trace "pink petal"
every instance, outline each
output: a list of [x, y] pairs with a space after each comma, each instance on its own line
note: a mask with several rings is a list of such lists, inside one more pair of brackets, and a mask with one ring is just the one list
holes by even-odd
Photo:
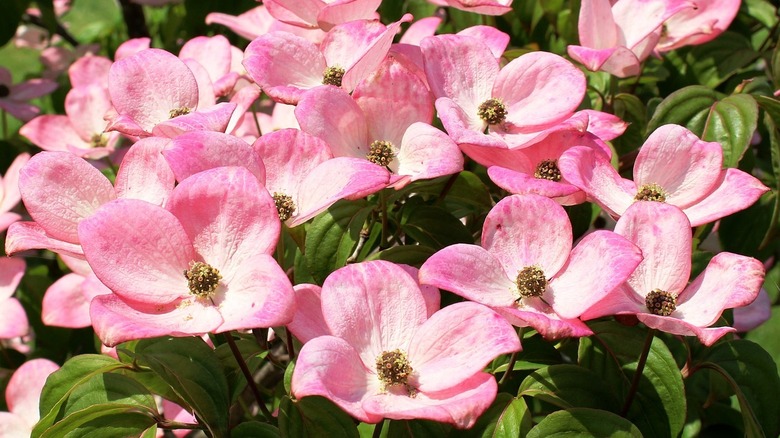
[[713, 190], [695, 204], [683, 209], [694, 227], [708, 223], [742, 210], [748, 207], [758, 200], [762, 194], [770, 189], [753, 176], [738, 169], [729, 168], [721, 172]]
[[641, 295], [627, 284], [624, 283], [611, 291], [606, 297], [596, 303], [583, 313], [580, 317], [584, 321], [610, 315], [627, 314], [633, 314], [637, 315], [647, 312], [646, 302], [643, 295]]
[[223, 132], [226, 130], [232, 115], [236, 108], [236, 103], [222, 102], [208, 108], [204, 109], [185, 115], [179, 116], [169, 120], [164, 121], [154, 127], [152, 131], [153, 135], [158, 136], [172, 138], [177, 136], [185, 132], [196, 131], [210, 131]]
[[24, 309], [20, 302], [15, 298], [8, 298], [0, 301], [0, 327], [0, 339], [9, 339], [24, 336], [29, 333], [29, 323]]
[[441, 35], [424, 39], [420, 45], [425, 59], [425, 69], [430, 87], [436, 98], [447, 97], [451, 99], [462, 109], [468, 118], [468, 125], [484, 129], [485, 124], [477, 115], [478, 106], [486, 100], [491, 98], [494, 82], [499, 72], [499, 65], [489, 48], [482, 42], [472, 37], [451, 35]]
[[244, 141], [232, 135], [217, 132], [203, 131], [193, 131], [181, 135], [174, 138], [162, 153], [173, 172], [176, 176], [176, 180], [181, 181], [199, 172], [221, 166], [242, 166], [246, 168], [261, 182], [265, 182], [265, 167], [255, 151]]
[[573, 117], [583, 114], [587, 115], [589, 120], [588, 122], [587, 131], [593, 134], [601, 140], [606, 141], [610, 141], [622, 135], [628, 127], [629, 124], [618, 117], [609, 113], [587, 109], [576, 112]]
[[619, 217], [632, 203], [637, 190], [633, 182], [622, 179], [603, 154], [598, 153], [591, 148], [581, 147], [574, 147], [565, 152], [558, 161], [558, 165], [563, 177], [572, 184], [582, 189], [592, 199], [614, 217]]
[[68, 93], [65, 100], [65, 109], [70, 121], [74, 128], [80, 135], [83, 140], [91, 140], [93, 136], [102, 135], [107, 125], [104, 116], [112, 106], [109, 94], [104, 85], [92, 85], [89, 86], [71, 89]]
[[500, 59], [507, 47], [510, 41], [510, 36], [494, 27], [485, 25], [476, 25], [464, 29], [458, 32], [457, 35], [473, 37], [479, 40], [489, 47], [496, 59]]
[[0, 412], [0, 435], [10, 437], [17, 437], [22, 438], [31, 436], [32, 430], [34, 423], [29, 423], [19, 416], [9, 412]]
[[162, 152], [169, 143], [168, 139], [156, 137], [150, 137], [138, 141], [129, 149], [123, 158], [116, 177], [115, 188], [118, 196], [124, 198], [140, 199], [159, 206], [165, 205], [175, 185], [174, 173], [164, 158]]
[[435, 421], [454, 424], [457, 428], [464, 429], [472, 427], [481, 414], [488, 408], [495, 398], [497, 387], [495, 379], [492, 375], [480, 372], [472, 376], [455, 387], [436, 392], [420, 392], [414, 397], [390, 393], [372, 394], [364, 401], [363, 406], [366, 412], [388, 418], [395, 419], [427, 419]]
[[222, 316], [225, 321], [215, 330], [219, 332], [248, 329], [259, 327], [277, 327], [289, 323], [293, 318], [295, 302], [293, 288], [286, 274], [272, 257], [266, 254], [259, 254], [255, 256], [242, 261], [242, 266], [230, 277], [225, 273], [224, 282], [225, 288], [224, 299], [220, 300], [219, 293], [214, 299]]
[[26, 265], [23, 259], [13, 258], [6, 258], [8, 257], [0, 259], [0, 301], [11, 297], [16, 290], [26, 269]]
[[515, 130], [523, 132], [530, 130], [541, 130], [570, 116], [579, 105], [585, 93], [586, 83], [584, 74], [572, 64], [560, 56], [545, 52], [531, 52], [513, 60], [500, 71], [493, 86], [492, 95], [503, 100], [507, 108], [506, 129], [510, 132]]
[[214, 83], [225, 75], [230, 71], [231, 61], [231, 55], [230, 42], [223, 35], [217, 35], [213, 37], [200, 36], [191, 39], [184, 44], [179, 53], [179, 58], [183, 59], [190, 58], [196, 61], [205, 68], [212, 83]]
[[252, 79], [274, 100], [296, 105], [303, 95], [303, 90], [309, 89], [322, 84], [323, 75], [327, 67], [325, 59], [315, 44], [301, 37], [284, 32], [271, 32], [251, 42], [245, 51], [245, 55], [243, 64]]
[[618, 42], [618, 30], [613, 17], [612, 10], [612, 6], [610, 0], [591, 0], [582, 4], [578, 20], [578, 27], [580, 44], [586, 47], [597, 49], [603, 49], [616, 46]]
[[390, 177], [389, 172], [384, 168], [360, 158], [344, 157], [339, 157], [324, 161], [303, 178], [300, 184], [296, 199], [297, 211], [287, 224], [290, 228], [305, 222], [326, 209], [340, 199], [358, 199], [377, 192], [388, 185]]
[[330, 335], [330, 330], [327, 325], [322, 314], [321, 301], [320, 297], [321, 289], [319, 286], [312, 284], [299, 284], [294, 287], [295, 294], [296, 310], [292, 321], [287, 324], [287, 328], [301, 343], [306, 344], [312, 339], [321, 336]]
[[362, 408], [362, 401], [368, 396], [379, 392], [380, 383], [375, 370], [375, 358], [368, 364], [372, 369], [367, 369], [355, 348], [343, 339], [332, 336], [321, 336], [311, 340], [304, 345], [298, 356], [291, 383], [293, 395], [299, 399], [306, 396], [319, 395], [327, 398], [336, 404], [350, 415], [363, 422], [376, 423], [382, 420], [383, 414], [369, 413]]
[[174, 191], [167, 207], [178, 219], [197, 253], [209, 264], [217, 268], [226, 279], [240, 271], [242, 264], [260, 254], [271, 254], [275, 250], [281, 228], [274, 201], [265, 189], [249, 171], [242, 167], [218, 167], [194, 175], [181, 182]]
[[[423, 295], [423, 299], [425, 300], [428, 318], [441, 308], [441, 294], [438, 288], [433, 286], [420, 284], [420, 289]], [[419, 280], [419, 270], [411, 265], [400, 264], [399, 266], [411, 276]]]
[[53, 238], [47, 234], [45, 230], [36, 222], [26, 222], [14, 222], [8, 228], [5, 244], [5, 250], [7, 255], [13, 255], [22, 251], [33, 249], [47, 249], [62, 254], [83, 258], [83, 251], [80, 245]]
[[510, 279], [497, 258], [488, 251], [477, 245], [457, 244], [445, 248], [432, 255], [421, 267], [419, 273], [419, 280], [421, 284], [434, 286], [454, 293], [472, 301], [494, 307], [509, 306], [513, 305], [515, 298], [516, 284]]
[[715, 0], [713, 1], [697, 3], [697, 8], [693, 8], [679, 12], [665, 21], [663, 35], [657, 46], [657, 50], [664, 52], [688, 45], [695, 45], [702, 44], [711, 40], [727, 29], [735, 17], [740, 7], [741, 2], [736, 0]]
[[327, 31], [335, 25], [356, 20], [369, 19], [378, 19], [376, 11], [382, 0], [352, 0], [348, 1], [326, 3], [317, 16], [317, 24], [323, 29]]
[[382, 261], [372, 261], [359, 264], [348, 265], [335, 271], [327, 277], [323, 285], [321, 294], [323, 315], [329, 328], [333, 334], [347, 341], [358, 352], [364, 364], [373, 364], [383, 351], [398, 349], [408, 351], [410, 341], [415, 333], [427, 318], [425, 302], [416, 279], [393, 263]]
[[317, 13], [324, 7], [325, 3], [319, 0], [267, 0], [264, 3], [269, 13], [277, 20], [300, 27], [317, 27]]
[[21, 194], [19, 190], [19, 180], [21, 168], [25, 166], [30, 159], [30, 154], [26, 153], [20, 153], [13, 161], [5, 173], [2, 178], [2, 184], [0, 187], [0, 193], [2, 193], [2, 202], [0, 202], [0, 212], [6, 212], [14, 208], [21, 201]]
[[130, 39], [122, 43], [117, 49], [114, 58], [116, 62], [124, 59], [150, 48], [151, 39], [146, 37], [136, 38]]
[[562, 182], [556, 182], [544, 179], [540, 179], [523, 173], [497, 166], [492, 166], [488, 168], [488, 174], [490, 178], [496, 185], [514, 194], [536, 194], [550, 198], [558, 198], [567, 197], [581, 191], [575, 186]]
[[404, 134], [400, 150], [397, 156], [398, 165], [397, 174], [402, 175], [410, 175], [412, 181], [420, 179], [429, 179], [441, 176], [454, 174], [463, 170], [463, 157], [457, 145], [446, 134], [431, 126], [420, 121], [411, 125]]
[[198, 88], [198, 101], [195, 107], [203, 109], [213, 106], [216, 102], [216, 91], [215, 93], [213, 82], [209, 75], [208, 70], [196, 60], [191, 58], [184, 58], [182, 60], [192, 73], [196, 80]]
[[552, 309], [538, 301], [532, 305], [528, 305], [524, 304], [519, 307], [498, 307], [493, 309], [514, 325], [518, 327], [531, 327], [534, 329], [547, 340], [554, 340], [569, 337], [580, 337], [593, 335], [593, 332], [583, 322], [578, 319], [563, 319], [552, 311]]
[[699, 327], [682, 320], [670, 316], [666, 317], [650, 314], [638, 314], [637, 319], [649, 327], [668, 333], [684, 336], [697, 336], [702, 343], [706, 346], [710, 346], [723, 336], [736, 331], [733, 327], [719, 327], [705, 328]]
[[108, 76], [110, 68], [113, 63], [110, 59], [100, 56], [88, 55], [80, 58], [73, 63], [68, 69], [68, 74], [72, 89], [94, 85], [97, 85], [106, 88], [108, 84]]
[[31, 142], [42, 149], [49, 151], [66, 151], [68, 146], [83, 148], [89, 147], [89, 145], [79, 134], [71, 123], [68, 117], [63, 115], [44, 115], [34, 118], [20, 128], [19, 133], [25, 137]]
[[756, 328], [771, 318], [772, 310], [772, 304], [771, 299], [765, 289], [761, 288], [758, 295], [754, 301], [746, 306], [735, 308], [733, 309], [734, 328], [739, 332], [747, 332]]
[[502, 139], [494, 135], [487, 135], [483, 133], [486, 124], [477, 117], [473, 117], [467, 114], [456, 102], [449, 98], [442, 97], [436, 100], [435, 105], [438, 115], [444, 127], [449, 135], [461, 148], [467, 155], [471, 156], [471, 150], [489, 149], [485, 152], [488, 156], [491, 152], [490, 149], [508, 149], [509, 145]]
[[[361, 82], [352, 94], [353, 98], [365, 115], [368, 125], [370, 140], [388, 141], [398, 147], [405, 132], [410, 125], [416, 122], [423, 122], [429, 125], [433, 118], [433, 96], [426, 85], [414, 71], [410, 70], [406, 63], [400, 62], [394, 57], [388, 55], [378, 69]], [[387, 108], [392, 106], [393, 110], [388, 112]]]
[[77, 229], [78, 222], [91, 215], [103, 204], [115, 198], [114, 188], [108, 180], [95, 168], [84, 160], [66, 152], [42, 152], [35, 155], [20, 172], [19, 186], [24, 203], [30, 215], [46, 232], [50, 237], [72, 243], [79, 242]]
[[615, 232], [627, 238], [641, 249], [644, 259], [628, 280], [628, 284], [643, 298], [655, 288], [675, 294], [679, 293], [688, 282], [691, 269], [691, 255], [692, 241], [690, 225], [686, 217], [678, 208], [668, 204], [648, 201], [641, 201], [633, 204], [620, 219], [615, 228]]
[[321, 86], [307, 92], [296, 108], [295, 113], [303, 131], [320, 138], [330, 145], [334, 156], [349, 156], [361, 158], [365, 158], [369, 151], [370, 141], [368, 137], [367, 122], [361, 109], [348, 93], [342, 89], [332, 86]]
[[563, 208], [553, 200], [536, 195], [512, 195], [502, 200], [489, 212], [483, 225], [482, 246], [500, 260], [504, 269], [511, 277], [526, 267], [535, 266], [540, 268], [548, 279], [554, 276], [564, 265], [569, 257], [572, 245], [572, 233], [570, 221]]
[[554, 279], [550, 281], [549, 288], [553, 291], [548, 296], [548, 302], [563, 319], [576, 318], [626, 280], [632, 273], [642, 259], [642, 251], [627, 239], [612, 232], [599, 230], [585, 236], [573, 250], [567, 263]]
[[415, 21], [410, 25], [400, 38], [399, 43], [419, 46], [422, 39], [428, 36], [432, 36], [435, 34], [436, 30], [443, 20], [441, 17], [432, 16], [430, 17], [425, 17]]
[[58, 86], [57, 82], [47, 79], [36, 78], [14, 85], [10, 87], [10, 94], [9, 98], [18, 101], [25, 101], [44, 96], [53, 92]]
[[412, 340], [408, 354], [409, 360], [417, 374], [416, 388], [425, 393], [444, 390], [454, 387], [480, 371], [495, 358], [502, 354], [520, 351], [520, 341], [513, 327], [500, 315], [484, 306], [469, 302], [462, 302], [448, 306], [432, 315], [419, 329]]
[[205, 19], [205, 24], [221, 24], [237, 34], [250, 41], [266, 33], [275, 20], [267, 11], [265, 5], [259, 5], [237, 16], [232, 16], [227, 14], [214, 12], [207, 15]]
[[6, 99], [0, 99], [0, 109], [7, 111], [9, 114], [23, 122], [27, 122], [34, 118], [40, 113], [40, 109], [34, 105], [24, 102], [18, 102]]
[[147, 202], [133, 199], [118, 199], [105, 205], [92, 216], [79, 224], [79, 233], [86, 258], [99, 279], [116, 294], [129, 302], [166, 305], [190, 295], [184, 272], [196, 257], [192, 245], [180, 223], [170, 212]]
[[713, 324], [720, 316], [724, 309], [745, 306], [755, 300], [763, 283], [765, 272], [762, 264], [756, 259], [726, 252], [722, 252], [716, 255], [710, 262], [705, 270], [683, 291], [678, 296], [677, 309], [672, 315], [684, 320], [693, 325], [703, 327]]
[[96, 297], [91, 301], [90, 314], [95, 332], [103, 344], [112, 347], [124, 341], [163, 336], [185, 336], [200, 335], [215, 331], [222, 321], [219, 312], [210, 302], [204, 302], [194, 299], [149, 307], [132, 307], [120, 299], [117, 295], [111, 294]]
[[512, 10], [511, 6], [512, 0], [445, 0], [449, 6], [462, 10], [483, 15], [502, 15]]
[[43, 299], [41, 315], [44, 325], [71, 328], [80, 328], [92, 326], [89, 314], [90, 300], [87, 300], [82, 290], [82, 286], [86, 277], [73, 273], [69, 273], [60, 278], [47, 289]]
[[198, 86], [190, 69], [174, 55], [159, 49], [147, 49], [114, 63], [109, 71], [109, 90], [113, 104], [119, 114], [131, 117], [147, 132], [151, 132], [155, 125], [170, 118], [170, 111], [179, 108], [195, 109], [198, 101]]
[[664, 125], [653, 132], [640, 149], [634, 165], [634, 180], [637, 186], [654, 183], [660, 185], [668, 194], [667, 201], [682, 208], [688, 207], [704, 197], [715, 188], [722, 164], [722, 149], [719, 143], [702, 141], [694, 134], [682, 126], [674, 125]]
[[18, 415], [26, 421], [31, 426], [37, 422], [40, 416], [38, 406], [41, 393], [45, 383], [50, 374], [51, 374], [59, 369], [59, 365], [47, 359], [39, 358], [30, 360], [21, 365], [14, 373], [8, 383], [6, 390], [6, 400], [8, 405], [9, 411]]
[[0, 213], [0, 232], [7, 230], [10, 226], [12, 224], [22, 219], [22, 216], [16, 213], [7, 212], [5, 213]]

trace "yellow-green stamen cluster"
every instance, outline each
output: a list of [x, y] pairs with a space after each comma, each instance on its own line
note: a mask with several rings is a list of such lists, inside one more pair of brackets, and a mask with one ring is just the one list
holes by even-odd
[[199, 298], [211, 298], [217, 290], [219, 283], [222, 277], [217, 269], [203, 262], [190, 262], [190, 268], [184, 271], [184, 275], [188, 282], [189, 292]]
[[676, 309], [676, 296], [668, 292], [659, 289], [655, 289], [646, 296], [645, 302], [648, 309], [652, 314], [662, 316], [670, 316]]
[[333, 67], [328, 67], [323, 74], [323, 79], [322, 83], [326, 85], [333, 85], [341, 88], [343, 77], [345, 73], [345, 69], [337, 66]]
[[409, 377], [413, 370], [404, 352], [398, 349], [391, 351], [384, 351], [376, 360], [376, 368], [378, 376], [385, 386], [389, 386], [397, 384], [407, 385]]
[[178, 107], [180, 108], [171, 109], [169, 113], [169, 118], [172, 119], [176, 117], [189, 114], [191, 111], [191, 109], [187, 107]]
[[369, 153], [367, 154], [366, 159], [375, 164], [382, 166], [387, 166], [391, 163], [395, 156], [392, 143], [385, 141], [376, 140], [370, 146]]
[[559, 182], [561, 179], [561, 173], [557, 165], [557, 160], [542, 160], [536, 168], [534, 175], [535, 178], [540, 179], [544, 179], [555, 182]]
[[665, 202], [667, 194], [663, 188], [657, 184], [652, 183], [650, 184], [646, 184], [641, 186], [638, 191], [634, 199], [638, 201], [646, 201]]
[[280, 220], [283, 222], [290, 218], [294, 214], [296, 207], [291, 196], [284, 194], [285, 193], [274, 192], [272, 196], [275, 203]]
[[545, 292], [547, 285], [547, 279], [546, 279], [543, 271], [537, 266], [528, 266], [519, 271], [516, 281], [518, 293], [520, 294], [520, 298], [537, 297], [541, 297]]
[[502, 123], [506, 119], [507, 111], [506, 107], [499, 99], [491, 98], [481, 104], [478, 108], [478, 116], [490, 125], [494, 125]]

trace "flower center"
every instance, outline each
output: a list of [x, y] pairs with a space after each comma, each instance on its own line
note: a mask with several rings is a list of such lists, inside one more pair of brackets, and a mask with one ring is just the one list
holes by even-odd
[[501, 123], [506, 119], [507, 111], [506, 107], [499, 99], [491, 98], [482, 103], [478, 108], [478, 116], [490, 125], [495, 125]]
[[1, 84], [0, 85], [0, 98], [4, 98], [10, 95], [10, 89], [8, 86]]
[[376, 360], [376, 367], [378, 376], [385, 386], [389, 386], [398, 384], [407, 385], [409, 376], [413, 370], [404, 352], [398, 349], [391, 351], [384, 351]]
[[557, 160], [542, 160], [536, 168], [534, 175], [535, 178], [540, 179], [544, 179], [549, 180], [555, 182], [559, 182], [561, 179], [561, 173], [557, 165]]
[[323, 79], [322, 83], [328, 85], [333, 85], [341, 88], [343, 77], [345, 73], [345, 69], [337, 66], [328, 67], [323, 74]]
[[189, 269], [184, 271], [184, 275], [188, 282], [189, 292], [199, 298], [211, 298], [214, 294], [222, 277], [217, 269], [205, 263], [191, 261]]
[[387, 166], [391, 163], [395, 156], [392, 143], [385, 141], [376, 140], [370, 146], [370, 150], [366, 157], [371, 162], [383, 166]]
[[274, 192], [272, 196], [275, 203], [280, 220], [283, 222], [290, 218], [294, 213], [296, 209], [295, 205], [291, 196], [284, 194], [285, 193]]
[[176, 117], [189, 114], [191, 111], [191, 109], [187, 107], [178, 107], [180, 108], [171, 109], [169, 113], [169, 118], [172, 119]]
[[520, 297], [517, 301], [522, 298], [533, 297], [541, 297], [543, 294], [547, 286], [547, 281], [542, 270], [536, 266], [528, 266], [519, 271], [516, 281], [517, 287]]
[[107, 144], [107, 139], [104, 135], [99, 133], [96, 133], [91, 136], [90, 141], [90, 146], [94, 148], [101, 147], [105, 147]]
[[662, 316], [669, 316], [676, 310], [676, 296], [668, 292], [659, 289], [655, 289], [646, 296], [645, 302], [648, 309], [652, 314]]
[[634, 199], [638, 201], [646, 201], [665, 202], [667, 194], [663, 188], [657, 184], [652, 183], [650, 184], [646, 184], [641, 186], [638, 191]]

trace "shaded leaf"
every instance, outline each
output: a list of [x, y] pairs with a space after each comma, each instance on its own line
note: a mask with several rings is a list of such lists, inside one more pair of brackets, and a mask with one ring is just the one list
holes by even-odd
[[623, 438], [639, 438], [643, 436], [639, 429], [628, 420], [610, 412], [593, 409], [580, 408], [561, 411], [557, 411], [547, 416], [528, 433], [527, 438], [535, 438], [564, 437], [571, 438], [580, 437], [585, 438], [600, 437]]
[[351, 417], [330, 401], [322, 397], [314, 396], [305, 397], [297, 401], [293, 401], [286, 396], [282, 399], [279, 409], [279, 428], [282, 436], [291, 438], [346, 437], [359, 437], [355, 423]]
[[568, 409], [576, 407], [584, 407], [617, 412], [620, 407], [620, 402], [616, 396], [600, 377], [589, 369], [580, 366], [568, 364], [560, 364], [546, 367], [533, 372], [523, 380], [518, 391], [518, 396], [527, 396], [534, 397], [557, 406], [563, 409]]

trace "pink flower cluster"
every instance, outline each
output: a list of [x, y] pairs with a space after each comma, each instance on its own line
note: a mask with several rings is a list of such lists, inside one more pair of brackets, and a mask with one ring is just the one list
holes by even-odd
[[[82, 58], [68, 70], [73, 87], [66, 99], [66, 114], [36, 117], [22, 128], [22, 134], [46, 151], [33, 156], [20, 172], [19, 191], [32, 220], [12, 223], [5, 243], [8, 255], [41, 248], [59, 253], [73, 272], [50, 287], [44, 302], [44, 323], [77, 327], [91, 325], [105, 345], [162, 335], [185, 336], [286, 325], [303, 344], [291, 382], [294, 397], [324, 395], [360, 421], [425, 418], [469, 428], [494, 400], [498, 384], [483, 368], [498, 356], [522, 349], [514, 327], [530, 327], [549, 339], [592, 335], [584, 320], [630, 313], [651, 328], [697, 337], [708, 346], [734, 328], [711, 326], [725, 309], [747, 305], [758, 295], [765, 269], [756, 259], [723, 252], [691, 284], [691, 227], [709, 223], [750, 206], [768, 189], [754, 177], [737, 169], [722, 170], [722, 146], [701, 140], [683, 126], [665, 125], [653, 132], [638, 152], [632, 181], [621, 178], [610, 164], [611, 151], [606, 142], [619, 136], [627, 125], [613, 115], [591, 110], [577, 111], [586, 93], [586, 77], [579, 68], [559, 55], [532, 51], [504, 64], [500, 60], [510, 38], [496, 29], [478, 26], [454, 35], [434, 35], [436, 21], [413, 23], [399, 44], [392, 42], [411, 15], [385, 26], [374, 15], [380, 1], [269, 1], [240, 17], [211, 15], [209, 21], [226, 25], [253, 40], [243, 52], [221, 36], [188, 41], [177, 56], [136, 39], [123, 44], [113, 61], [93, 55]], [[332, 272], [321, 286], [292, 283], [274, 256], [282, 232], [302, 225], [341, 199], [359, 199], [421, 180], [456, 174], [464, 169], [464, 155], [487, 167], [491, 180], [513, 194], [499, 201], [486, 216], [479, 245], [459, 244], [441, 249], [417, 269], [383, 261], [355, 263]], [[570, 55], [587, 66], [622, 76], [636, 74], [641, 59], [651, 53], [705, 40], [724, 27], [726, 2], [710, 2], [693, 13], [688, 2], [585, 0], [580, 18], [581, 46], [570, 48]], [[618, 222], [614, 231], [593, 231], [574, 244], [572, 226], [563, 207], [588, 201], [597, 203]], [[250, 109], [263, 91], [274, 101], [277, 131], [267, 132]], [[506, 13], [511, 1], [435, 1], [488, 15]], [[87, 160], [110, 156], [120, 163], [113, 183]], [[439, 288], [455, 293], [466, 300], [440, 309]], [[19, 262], [9, 260], [9, 282], [18, 283]], [[8, 292], [1, 310], [18, 308]], [[22, 326], [18, 312], [2, 320]], [[433, 126], [436, 114], [446, 132]], [[133, 146], [116, 154], [123, 141]]]

